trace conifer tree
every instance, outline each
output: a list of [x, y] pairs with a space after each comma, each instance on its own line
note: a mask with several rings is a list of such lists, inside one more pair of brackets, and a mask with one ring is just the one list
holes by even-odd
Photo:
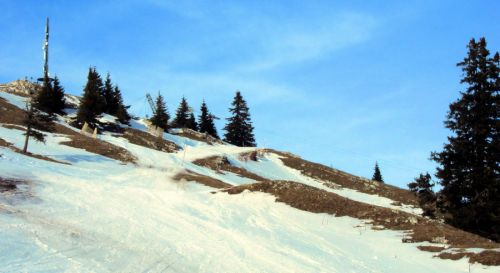
[[415, 178], [415, 181], [408, 184], [409, 189], [416, 194], [419, 201], [419, 205], [423, 210], [423, 216], [428, 216], [433, 217], [435, 213], [436, 207], [436, 195], [433, 189], [434, 184], [431, 180], [431, 177], [429, 173], [423, 174], [423, 173], [418, 176], [420, 177]]
[[173, 121], [173, 127], [176, 128], [189, 128], [189, 122], [188, 124], [189, 119], [190, 109], [185, 97], [183, 97], [176, 112], [176, 115]]
[[198, 123], [197, 123], [193, 112], [191, 112], [187, 121], [187, 128], [191, 129], [195, 131], [198, 131]]
[[53, 106], [52, 110], [54, 113], [61, 114], [66, 114], [64, 113], [65, 103], [65, 93], [64, 89], [61, 85], [57, 76], [55, 76], [54, 79], [52, 88]]
[[374, 168], [374, 173], [372, 179], [373, 180], [383, 183], [384, 182], [382, 177], [377, 161]]
[[26, 103], [26, 115], [22, 122], [25, 127], [26, 125], [25, 140], [23, 149], [23, 153], [27, 153], [29, 138], [33, 138], [37, 141], [45, 143], [45, 134], [40, 131], [53, 132], [53, 122], [54, 116], [46, 112], [36, 108], [37, 104], [35, 102], [35, 95], [31, 91], [31, 98]]
[[500, 58], [498, 52], [492, 57], [486, 46], [486, 40], [482, 38], [477, 42], [472, 38], [468, 45], [468, 55], [456, 65], [461, 67], [463, 72], [461, 83], [466, 85], [465, 91], [461, 92], [461, 97], [450, 105], [445, 126], [453, 132], [441, 152], [433, 152], [431, 158], [440, 164], [436, 174], [442, 186], [440, 208], [449, 215], [447, 222], [466, 230], [477, 233], [495, 240], [500, 241], [500, 114]]
[[112, 115], [117, 113], [118, 106], [117, 103], [115, 96], [114, 89], [111, 81], [110, 74], [108, 73], [105, 80], [102, 93], [105, 101], [106, 106], [105, 107], [104, 112], [108, 114], [112, 114]]
[[82, 124], [86, 122], [94, 126], [96, 122], [96, 116], [102, 113], [105, 106], [105, 101], [102, 95], [103, 85], [102, 80], [100, 76], [94, 68], [89, 68], [88, 78], [87, 83], [84, 89], [84, 93], [80, 103], [79, 109], [77, 115], [77, 121]]
[[[124, 124], [129, 124], [129, 119], [130, 121], [131, 117], [127, 110], [130, 106], [125, 106], [123, 100], [121, 93], [121, 92], [118, 86], [115, 86], [112, 93], [113, 107], [116, 107], [116, 111], [110, 112], [110, 114], [115, 115], [120, 122]], [[111, 109], [109, 110], [113, 110], [115, 109]]]
[[207, 133], [207, 134], [212, 136], [213, 137], [219, 139], [214, 123], [215, 116], [214, 116], [210, 113], [206, 104], [204, 100], [203, 102], [200, 110], [201, 112], [199, 118], [199, 131], [203, 133]]
[[168, 121], [170, 118], [163, 98], [164, 97], [159, 94], [156, 100], [155, 105], [155, 112], [153, 116], [152, 116], [150, 120], [152, 123], [152, 125], [162, 128], [165, 130], [169, 129], [168, 128]]
[[224, 136], [226, 142], [230, 143], [237, 146], [244, 147], [255, 147], [256, 145], [254, 136], [252, 123], [250, 117], [249, 109], [247, 105], [240, 92], [241, 91], [237, 91], [232, 103], [232, 107], [229, 109], [232, 114], [231, 118], [227, 118], [228, 122], [224, 128], [226, 132]]
[[38, 91], [34, 97], [32, 104], [39, 110], [47, 113], [52, 114], [54, 113], [53, 108], [54, 102], [53, 93], [53, 89], [52, 84], [47, 74], [43, 78], [42, 86], [38, 90]]

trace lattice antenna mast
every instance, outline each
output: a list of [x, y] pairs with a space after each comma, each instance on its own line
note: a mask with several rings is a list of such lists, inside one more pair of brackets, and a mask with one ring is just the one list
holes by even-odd
[[146, 97], [151, 108], [153, 115], [157, 114], [156, 113], [156, 108], [152, 98], [150, 94], [148, 93], [146, 93]]
[[43, 70], [44, 74], [44, 78], [49, 78], [48, 61], [49, 55], [49, 19], [47, 16], [46, 23], [45, 36], [45, 40], [43, 45], [44, 55], [44, 66]]

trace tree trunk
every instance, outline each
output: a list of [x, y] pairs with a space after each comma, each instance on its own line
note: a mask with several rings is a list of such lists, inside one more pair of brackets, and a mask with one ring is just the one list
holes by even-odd
[[31, 127], [29, 124], [27, 127], [25, 141], [23, 151], [24, 154], [28, 153], [27, 152], [28, 145], [30, 133], [31, 133]]

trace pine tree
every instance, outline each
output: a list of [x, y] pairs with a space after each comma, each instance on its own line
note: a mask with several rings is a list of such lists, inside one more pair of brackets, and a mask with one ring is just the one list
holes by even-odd
[[173, 121], [173, 127], [176, 128], [189, 128], [189, 124], [188, 123], [190, 111], [189, 106], [185, 98], [186, 97], [183, 97], [176, 112], [176, 115]]
[[51, 114], [55, 112], [53, 110], [54, 106], [53, 91], [53, 87], [49, 77], [46, 74], [43, 79], [42, 85], [39, 89], [32, 103], [38, 110]]
[[[116, 116], [119, 121], [123, 124], [129, 124], [129, 119], [130, 121], [131, 117], [127, 110], [130, 106], [125, 106], [123, 100], [121, 93], [121, 92], [118, 86], [115, 86], [112, 95], [113, 101], [113, 107], [116, 107], [116, 112], [110, 112], [110, 114], [112, 114]], [[113, 110], [115, 109], [110, 109]]]
[[442, 187], [441, 195], [443, 200], [440, 208], [449, 215], [446, 220], [453, 225], [469, 231], [474, 232], [498, 241], [500, 240], [500, 124], [500, 58], [498, 52], [492, 58], [487, 48], [485, 39], [481, 38], [477, 43], [473, 38], [468, 45], [468, 55], [456, 65], [462, 68], [463, 76], [461, 83], [467, 86], [465, 91], [461, 92], [461, 97], [450, 105], [445, 126], [453, 132], [444, 146], [443, 151], [432, 153], [431, 158], [440, 164], [436, 174]]
[[206, 104], [204, 100], [203, 102], [200, 109], [201, 113], [199, 117], [199, 131], [203, 133], [208, 133], [206, 134], [210, 135], [215, 138], [219, 139], [214, 123], [215, 116], [214, 116], [210, 113]]
[[427, 173], [425, 174], [420, 174], [419, 177], [415, 178], [415, 181], [408, 184], [409, 189], [416, 194], [419, 200], [419, 204], [423, 211], [423, 215], [432, 217], [435, 215], [436, 205], [436, 195], [433, 189], [434, 184], [431, 180], [431, 175]]
[[40, 131], [53, 132], [53, 122], [54, 116], [46, 112], [36, 108], [37, 104], [35, 104], [35, 98], [32, 92], [31, 99], [26, 102], [26, 115], [22, 122], [25, 127], [26, 125], [25, 140], [23, 149], [23, 153], [27, 153], [29, 138], [33, 138], [37, 141], [45, 143], [45, 139], [46, 135]]
[[53, 96], [52, 94], [53, 100], [53, 106], [52, 110], [54, 113], [61, 114], [66, 114], [64, 113], [65, 103], [65, 93], [64, 89], [60, 84], [59, 80], [57, 76], [54, 77], [54, 78], [52, 90]]
[[376, 163], [374, 169], [374, 173], [372, 179], [372, 180], [377, 181], [383, 183], [384, 183], [383, 178], [382, 176], [377, 162]]
[[111, 80], [109, 72], [106, 76], [102, 93], [105, 101], [105, 106], [106, 104], [104, 111], [105, 113], [113, 115], [117, 113], [118, 107], [117, 101], [116, 100], [113, 86]]
[[102, 114], [105, 107], [105, 101], [102, 95], [103, 85], [102, 80], [100, 76], [94, 68], [90, 68], [89, 70], [87, 83], [84, 89], [84, 93], [80, 103], [79, 109], [77, 115], [77, 121], [82, 124], [86, 122], [92, 125], [95, 125], [97, 121], [96, 120], [97, 115]]
[[198, 131], [198, 123], [197, 123], [193, 112], [191, 112], [187, 121], [187, 128], [191, 129], [195, 131]]
[[162, 128], [165, 130], [169, 129], [168, 128], [168, 121], [170, 118], [163, 98], [160, 93], [156, 99], [155, 106], [155, 112], [151, 119], [150, 120], [152, 124], [153, 125]]
[[225, 141], [234, 145], [242, 147], [255, 147], [256, 145], [254, 136], [252, 123], [250, 119], [249, 109], [247, 106], [246, 102], [239, 91], [237, 91], [232, 103], [232, 107], [229, 109], [233, 116], [227, 119], [228, 123], [226, 125], [224, 129], [226, 132], [224, 136], [225, 137]]

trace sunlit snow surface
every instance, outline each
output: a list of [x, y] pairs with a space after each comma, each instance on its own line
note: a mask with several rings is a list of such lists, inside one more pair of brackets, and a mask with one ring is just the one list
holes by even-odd
[[[30, 182], [19, 190], [19, 195], [0, 193], [0, 272], [469, 272], [468, 262], [464, 259], [455, 261], [432, 258], [433, 253], [417, 250], [417, 244], [401, 244], [402, 233], [388, 230], [375, 231], [358, 219], [305, 212], [277, 202], [269, 194], [249, 192], [234, 195], [218, 192], [213, 194], [214, 189], [193, 183], [172, 181], [172, 177], [178, 172], [187, 169], [217, 178], [231, 184], [252, 183], [250, 179], [218, 173], [192, 164], [192, 160], [211, 155], [225, 155], [234, 164], [268, 178], [297, 181], [328, 190], [333, 190], [286, 167], [273, 155], [268, 155], [256, 162], [238, 160], [238, 153], [249, 150], [226, 145], [209, 145], [166, 134], [166, 137], [187, 148], [176, 153], [166, 154], [129, 143], [124, 139], [102, 134], [101, 139], [126, 148], [139, 158], [137, 165], [123, 165], [116, 161], [78, 149], [57, 144], [66, 138], [50, 134], [46, 145], [30, 141], [30, 151], [73, 164], [64, 165], [36, 159], [0, 147], [0, 173], [2, 177], [22, 179]], [[388, 205], [381, 197], [357, 195], [345, 189], [333, 191], [351, 199]], [[22, 132], [0, 127], [0, 137], [21, 147], [23, 139]], [[488, 267], [476, 264], [471, 266], [471, 272], [498, 272], [498, 267]]]

